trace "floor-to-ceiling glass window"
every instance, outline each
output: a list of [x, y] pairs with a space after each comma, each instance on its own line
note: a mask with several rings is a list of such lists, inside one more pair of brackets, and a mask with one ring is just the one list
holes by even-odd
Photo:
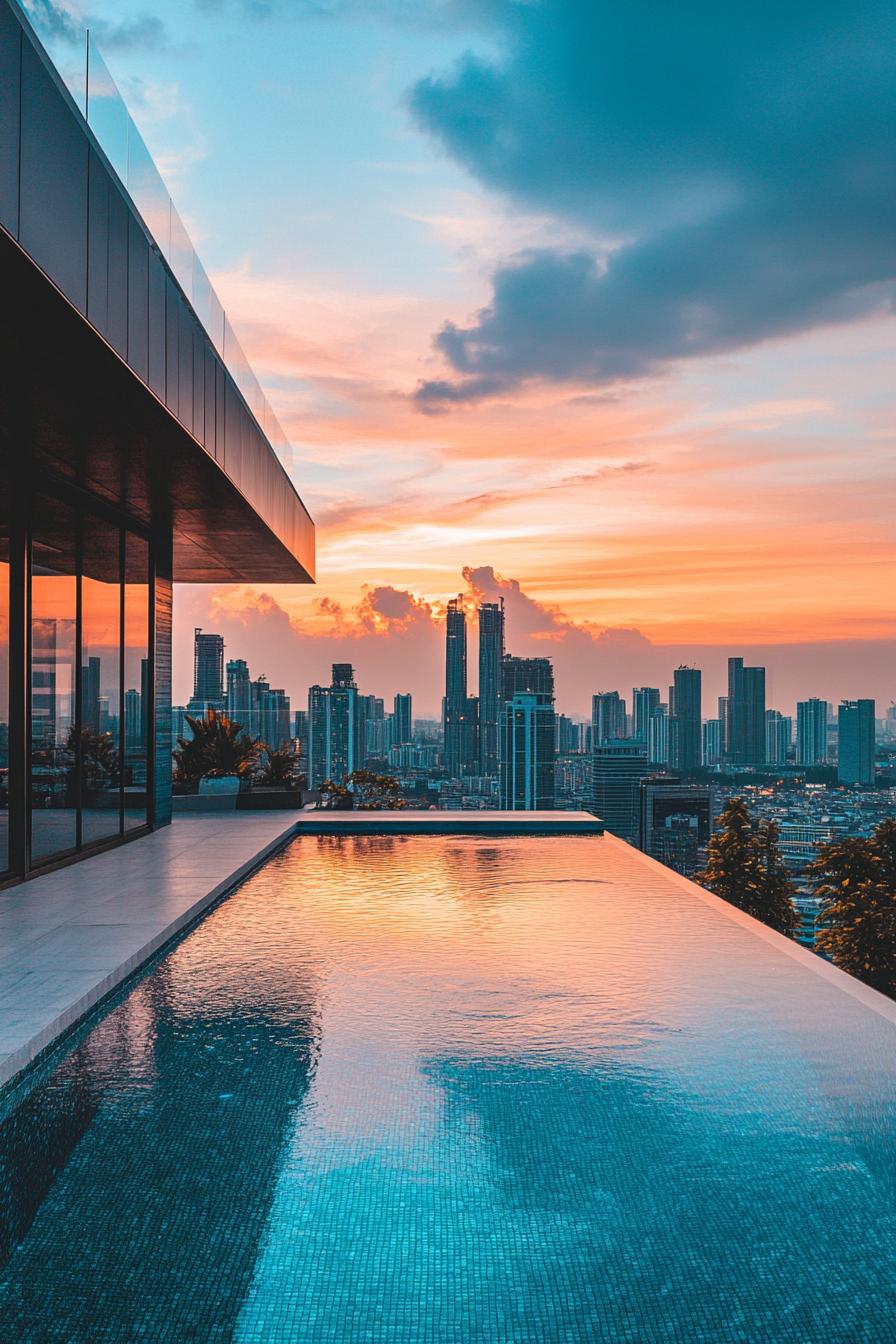
[[82, 515], [81, 642], [80, 673], [80, 762], [81, 842], [85, 845], [119, 834], [121, 827], [121, 709], [121, 528], [103, 518]]
[[77, 531], [74, 510], [59, 500], [41, 497], [36, 504], [31, 549], [30, 639], [31, 643], [31, 788], [31, 860], [33, 865], [73, 850], [78, 843], [76, 756], [76, 707]]
[[124, 828], [146, 825], [149, 781], [149, 727], [152, 704], [152, 686], [149, 639], [150, 605], [150, 558], [147, 540], [129, 531], [125, 537], [123, 693]]
[[10, 755], [9, 732], [10, 715], [9, 710], [10, 587], [10, 520], [7, 493], [0, 484], [0, 575], [0, 874], [5, 873], [10, 864], [9, 841]]

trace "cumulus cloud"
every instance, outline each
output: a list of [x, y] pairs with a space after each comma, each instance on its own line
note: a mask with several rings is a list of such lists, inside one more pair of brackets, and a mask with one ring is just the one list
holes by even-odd
[[516, 254], [494, 272], [491, 302], [465, 324], [446, 323], [435, 342], [452, 375], [424, 382], [416, 394], [423, 408], [478, 400], [537, 378], [586, 380], [596, 384], [651, 374], [676, 360], [746, 347], [764, 339], [892, 307], [896, 260], [896, 12], [886, 0], [864, 0], [849, 6], [822, 0], [726, 7], [699, 0], [672, 6], [587, 0], [544, 0], [529, 5], [495, 1], [481, 7], [499, 31], [506, 54], [501, 60], [467, 54], [449, 72], [420, 81], [409, 95], [415, 121], [484, 184], [524, 206], [592, 230], [594, 247], [567, 251], [546, 248]]
[[[175, 699], [185, 704], [191, 689], [193, 628], [197, 625], [224, 634], [227, 658], [247, 658], [254, 677], [264, 673], [273, 685], [285, 687], [296, 708], [305, 704], [308, 685], [329, 683], [332, 662], [352, 662], [361, 691], [390, 699], [398, 691], [411, 691], [417, 715], [438, 717], [444, 682], [444, 617], [446, 602], [431, 603], [408, 591], [387, 585], [368, 588], [357, 603], [343, 605], [326, 596], [315, 598], [295, 610], [286, 610], [288, 600], [249, 588], [179, 587], [175, 609]], [[790, 712], [797, 698], [875, 695], [883, 702], [890, 691], [894, 639], [812, 642], [739, 647], [715, 644], [656, 644], [637, 629], [584, 624], [569, 618], [558, 605], [540, 600], [513, 578], [505, 578], [490, 566], [466, 567], [457, 581], [468, 611], [470, 692], [475, 693], [477, 657], [475, 609], [478, 602], [504, 600], [508, 651], [521, 656], [549, 656], [554, 663], [558, 710], [587, 717], [593, 692], [615, 688], [629, 697], [632, 685], [655, 685], [664, 697], [675, 667], [683, 663], [703, 668], [704, 713], [710, 717], [716, 696], [724, 692], [727, 655], [737, 653], [768, 667], [769, 704]]]
[[79, 46], [83, 45], [85, 29], [89, 30], [104, 51], [144, 50], [166, 46], [167, 37], [164, 25], [157, 15], [149, 13], [139, 14], [119, 22], [114, 22], [95, 16], [83, 17], [75, 6], [65, 0], [25, 0], [25, 7], [38, 33], [47, 38]]

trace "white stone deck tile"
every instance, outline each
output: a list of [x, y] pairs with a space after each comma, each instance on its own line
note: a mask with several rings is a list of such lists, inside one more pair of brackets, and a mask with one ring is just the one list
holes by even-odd
[[127, 977], [244, 872], [290, 837], [297, 814], [285, 811], [254, 814], [201, 814], [177, 819], [172, 825], [113, 850], [0, 892], [0, 1085], [4, 1084]]

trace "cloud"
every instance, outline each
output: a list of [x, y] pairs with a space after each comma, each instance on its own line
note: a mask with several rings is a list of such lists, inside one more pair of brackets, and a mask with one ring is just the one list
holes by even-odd
[[592, 248], [541, 248], [518, 253], [493, 272], [491, 301], [466, 324], [446, 323], [434, 341], [452, 376], [428, 379], [418, 387], [417, 402], [424, 409], [477, 400], [539, 378], [609, 383], [661, 371], [672, 361], [733, 350], [775, 337], [892, 308], [896, 267], [896, 93], [896, 12], [883, 0], [851, 5], [797, 0], [789, 5], [717, 6], [701, 0], [674, 6], [559, 0], [486, 6], [507, 52], [502, 60], [466, 54], [449, 73], [421, 80], [409, 94], [416, 123], [483, 183], [522, 206], [593, 231]]
[[114, 22], [95, 16], [84, 19], [73, 5], [61, 0], [25, 0], [25, 7], [40, 36], [82, 46], [87, 28], [104, 52], [157, 49], [168, 45], [165, 26], [156, 14], [143, 13], [119, 22]]
[[[588, 716], [593, 692], [615, 688], [627, 696], [632, 685], [656, 685], [664, 694], [674, 668], [683, 662], [703, 669], [704, 715], [711, 716], [715, 698], [724, 691], [727, 655], [739, 652], [769, 668], [769, 704], [790, 712], [796, 699], [815, 694], [834, 701], [841, 696], [874, 695], [884, 705], [889, 694], [895, 639], [882, 639], [739, 644], [656, 643], [634, 628], [591, 625], [573, 620], [557, 604], [537, 598], [513, 578], [504, 578], [491, 565], [465, 569], [458, 578], [470, 618], [468, 662], [471, 694], [476, 688], [476, 604], [504, 598], [508, 651], [521, 656], [550, 656], [555, 666], [558, 710]], [[272, 684], [285, 687], [296, 708], [305, 704], [308, 685], [328, 683], [332, 662], [352, 662], [361, 691], [390, 699], [398, 691], [412, 691], [417, 716], [438, 716], [444, 677], [444, 602], [429, 602], [404, 589], [382, 584], [367, 590], [357, 602], [344, 605], [325, 595], [294, 611], [286, 609], [292, 595], [283, 598], [248, 588], [179, 587], [175, 607], [175, 698], [184, 704], [190, 693], [193, 626], [224, 634], [227, 658], [246, 657], [253, 676], [264, 673]]]

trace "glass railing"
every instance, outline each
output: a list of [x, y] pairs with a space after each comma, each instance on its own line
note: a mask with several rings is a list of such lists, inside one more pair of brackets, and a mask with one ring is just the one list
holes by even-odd
[[21, 6], [156, 243], [262, 431], [287, 468], [292, 467], [291, 447], [250, 365], [224, 309], [197, 254], [161, 176], [92, 35], [72, 21], [63, 29], [42, 22], [42, 9], [26, 0], [20, 0]]

